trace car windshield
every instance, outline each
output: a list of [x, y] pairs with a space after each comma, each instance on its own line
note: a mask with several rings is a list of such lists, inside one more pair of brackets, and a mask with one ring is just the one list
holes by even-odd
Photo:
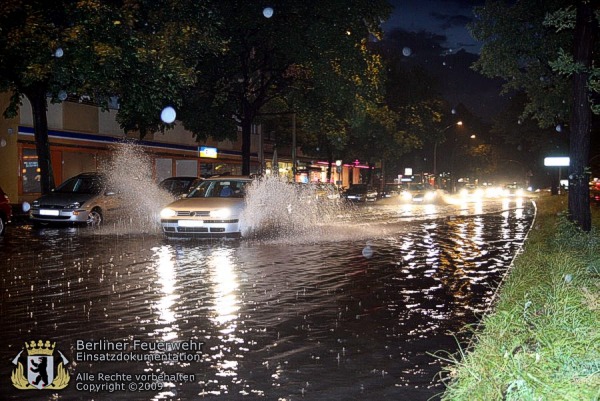
[[168, 191], [178, 193], [182, 193], [186, 192], [188, 188], [196, 179], [194, 178], [183, 178], [179, 177], [177, 178], [169, 178], [162, 181], [159, 185], [162, 188]]
[[353, 184], [349, 187], [349, 191], [367, 191], [367, 185], [363, 184]]
[[222, 197], [243, 198], [245, 193], [245, 187], [248, 183], [248, 181], [238, 180], [208, 180], [202, 182], [189, 193], [188, 198], [205, 198]]
[[429, 186], [425, 184], [415, 183], [409, 183], [404, 186], [404, 189], [408, 191], [422, 191], [430, 189], [430, 187]]
[[91, 194], [99, 194], [102, 190], [103, 186], [101, 181], [99, 178], [86, 176], [87, 177], [74, 177], [69, 179], [55, 189], [54, 193], [68, 193]]

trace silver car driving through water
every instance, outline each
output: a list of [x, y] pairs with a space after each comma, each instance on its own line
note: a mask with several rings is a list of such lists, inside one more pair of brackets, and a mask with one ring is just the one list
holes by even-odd
[[221, 237], [225, 236], [240, 237], [241, 231], [240, 216], [245, 206], [245, 190], [247, 185], [251, 183], [253, 179], [247, 176], [224, 176], [205, 179], [191, 190], [187, 196], [169, 204], [161, 212], [161, 224], [163, 231], [167, 237]]

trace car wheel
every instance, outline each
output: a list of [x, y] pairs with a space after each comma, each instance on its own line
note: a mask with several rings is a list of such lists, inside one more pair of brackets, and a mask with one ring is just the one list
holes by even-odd
[[88, 225], [99, 226], [103, 223], [103, 218], [102, 213], [100, 208], [95, 208], [88, 214], [87, 223]]
[[1, 238], [4, 234], [6, 229], [6, 223], [4, 217], [1, 217], [0, 215], [0, 236]]

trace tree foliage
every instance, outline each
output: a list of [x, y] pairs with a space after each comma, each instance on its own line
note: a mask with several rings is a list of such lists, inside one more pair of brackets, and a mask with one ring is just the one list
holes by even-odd
[[530, 0], [515, 2], [488, 0], [483, 7], [476, 7], [477, 20], [470, 26], [473, 36], [484, 43], [479, 61], [473, 67], [488, 77], [501, 77], [506, 81], [504, 92], [523, 91], [527, 98], [521, 118], [534, 118], [542, 128], [564, 123], [570, 131], [569, 204], [570, 218], [586, 231], [591, 228], [589, 205], [588, 173], [591, 121], [591, 112], [599, 110], [593, 103], [593, 94], [598, 90], [598, 76], [599, 46], [596, 40], [600, 18], [597, 4], [587, 0], [554, 0], [544, 1]]
[[[235, 131], [234, 126], [242, 126], [242, 173], [250, 173], [250, 133], [252, 124], [267, 104], [277, 103], [289, 107], [288, 111], [303, 110], [306, 127], [315, 127], [315, 118], [310, 111], [321, 110], [326, 121], [322, 126], [344, 126], [351, 107], [362, 103], [356, 100], [364, 97], [368, 86], [376, 90], [377, 82], [369, 81], [370, 58], [366, 54], [365, 42], [371, 34], [378, 34], [380, 21], [392, 11], [386, 1], [353, 0], [347, 3], [331, 0], [317, 1], [291, 0], [271, 2], [273, 15], [268, 18], [263, 16], [263, 4], [238, 0], [218, 3], [215, 12], [223, 22], [217, 34], [226, 41], [222, 53], [198, 59], [197, 85], [186, 90], [183, 97], [186, 101], [182, 115], [184, 125], [200, 139], [210, 136], [223, 138]], [[308, 106], [305, 99], [311, 99], [314, 103]]]
[[46, 116], [47, 98], [54, 102], [60, 102], [68, 97], [75, 99], [84, 98], [105, 108], [110, 97], [118, 97], [120, 105], [117, 119], [126, 131], [138, 130], [141, 136], [148, 132], [166, 128], [160, 121], [160, 110], [167, 104], [179, 104], [178, 96], [181, 87], [192, 83], [195, 76], [188, 57], [218, 50], [217, 44], [210, 34], [210, 28], [215, 24], [204, 2], [166, 0], [159, 2], [142, 0], [125, 2], [117, 1], [83, 0], [79, 1], [5, 0], [0, 11], [0, 89], [12, 93], [11, 102], [5, 113], [6, 117], [14, 116], [21, 105], [21, 97], [26, 96], [32, 104], [36, 144], [41, 175], [42, 192], [47, 193], [54, 185], [50, 159]]
[[544, 26], [547, 10], [555, 10], [565, 3], [561, 0], [551, 0], [542, 2], [534, 0], [522, 1], [513, 4], [500, 0], [488, 0], [484, 6], [475, 8], [476, 21], [470, 26], [472, 36], [483, 43], [480, 58], [474, 65], [474, 69], [491, 78], [502, 78], [505, 82], [502, 93], [524, 90], [528, 97], [521, 119], [535, 118], [544, 128], [568, 121], [570, 106], [568, 101], [570, 88], [568, 80], [552, 71], [550, 61], [555, 59], [558, 49], [570, 47], [572, 36], [565, 32], [556, 33]]

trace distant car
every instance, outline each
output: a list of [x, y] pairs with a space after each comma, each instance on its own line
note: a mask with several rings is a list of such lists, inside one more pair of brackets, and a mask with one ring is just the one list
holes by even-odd
[[474, 184], [466, 184], [459, 190], [459, 194], [461, 198], [469, 200], [480, 200], [484, 197], [485, 193], [484, 189]]
[[600, 204], [600, 190], [593, 188], [595, 189], [590, 189], [590, 201], [591, 203]]
[[340, 200], [341, 196], [340, 190], [334, 184], [328, 183], [315, 183], [313, 184], [317, 200]]
[[377, 200], [378, 196], [378, 191], [370, 186], [366, 184], [353, 184], [343, 193], [343, 197], [348, 200], [354, 202], [373, 202]]
[[504, 186], [502, 192], [503, 196], [508, 197], [523, 197], [525, 194], [525, 190], [523, 186], [517, 183], [512, 183]]
[[193, 176], [177, 176], [164, 179], [159, 183], [159, 187], [167, 191], [176, 197], [180, 197], [188, 193], [189, 191], [201, 178]]
[[413, 182], [404, 184], [400, 193], [400, 197], [404, 202], [421, 203], [430, 203], [435, 201], [437, 196], [435, 189], [431, 185], [422, 183], [411, 183]]
[[0, 237], [5, 234], [7, 224], [11, 222], [12, 216], [12, 209], [8, 195], [0, 187]]
[[204, 179], [192, 189], [186, 197], [175, 201], [167, 205], [161, 212], [161, 224], [164, 234], [168, 237], [221, 237], [225, 236], [240, 237], [241, 233], [240, 215], [244, 209], [246, 188], [253, 180], [250, 176], [223, 176]]
[[94, 172], [89, 173], [82, 173], [68, 179], [50, 193], [42, 196], [32, 202], [30, 210], [30, 221], [35, 224], [60, 223], [86, 223], [92, 225], [101, 225], [106, 217], [116, 217], [121, 209], [121, 199], [116, 193], [107, 187], [107, 179], [103, 174]]
[[383, 191], [380, 193], [380, 197], [383, 198], [389, 198], [397, 196], [399, 196], [402, 191], [402, 187], [401, 184], [385, 184]]

